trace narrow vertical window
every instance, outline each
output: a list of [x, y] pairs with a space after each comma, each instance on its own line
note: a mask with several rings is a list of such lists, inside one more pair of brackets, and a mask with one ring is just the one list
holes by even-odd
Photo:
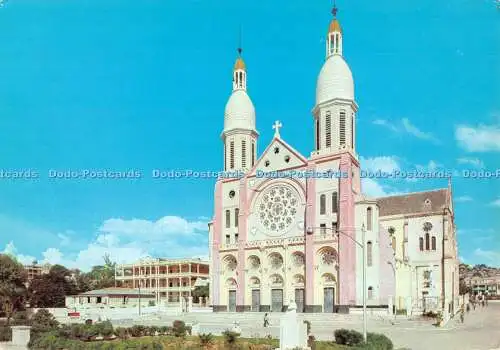
[[255, 142], [252, 142], [251, 149], [251, 155], [252, 159], [251, 160], [252, 167], [254, 166], [255, 162]]
[[331, 147], [331, 116], [330, 111], [328, 111], [326, 112], [325, 121], [325, 147]]
[[228, 210], [226, 210], [225, 215], [226, 224], [226, 228], [230, 228], [230, 211]]
[[425, 250], [430, 250], [430, 237], [429, 233], [426, 233], [425, 236]]
[[340, 113], [340, 121], [339, 134], [339, 138], [340, 144], [341, 146], [346, 144], [346, 114], [345, 110], [341, 110]]
[[373, 299], [373, 287], [369, 286], [371, 287], [368, 287], [368, 293], [367, 298], [369, 299]]
[[319, 121], [317, 118], [315, 122], [316, 142], [316, 150], [319, 150], [320, 148], [320, 126]]
[[419, 247], [420, 251], [423, 251], [424, 249], [424, 240], [421, 236], [419, 239]]
[[236, 233], [234, 237], [235, 241], [236, 244], [238, 241], [238, 237], [240, 236]]
[[231, 141], [230, 144], [230, 168], [233, 169], [234, 169], [234, 141]]
[[230, 235], [226, 235], [226, 244], [230, 244]]
[[393, 236], [392, 239], [392, 243], [391, 241], [392, 245], [392, 248], [394, 252], [395, 255], [396, 251], [396, 237]]
[[242, 150], [241, 148], [242, 156], [242, 167], [243, 169], [246, 168], [246, 141], [244, 140], [242, 140], [242, 145], [241, 143]]
[[431, 248], [434, 252], [436, 249], [436, 237], [434, 236], [432, 236], [431, 241]]
[[333, 192], [332, 195], [332, 213], [337, 213], [338, 211], [338, 196], [337, 192]]
[[372, 230], [372, 208], [370, 207], [368, 208], [367, 209], [366, 216], [367, 226], [367, 230], [370, 231]]
[[236, 208], [235, 211], [235, 227], [238, 227], [239, 221], [239, 208]]
[[372, 246], [372, 242], [370, 241], [369, 240], [366, 244], [367, 248], [367, 252], [366, 250], [367, 258], [366, 256], [367, 262], [367, 266], [372, 266], [373, 262], [372, 255], [373, 257]]
[[320, 214], [322, 215], [326, 214], [326, 195], [322, 194], [321, 196], [320, 194]]
[[332, 222], [332, 233], [335, 234], [337, 233], [337, 224], [336, 222]]

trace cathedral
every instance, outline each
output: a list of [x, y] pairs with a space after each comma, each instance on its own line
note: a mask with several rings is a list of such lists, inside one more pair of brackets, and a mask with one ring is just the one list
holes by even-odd
[[[247, 91], [247, 70], [240, 53], [233, 68], [233, 91], [226, 105], [222, 135], [224, 172], [242, 174], [241, 176], [219, 178], [215, 188], [213, 220], [209, 223], [210, 299], [214, 311], [257, 312], [284, 312], [290, 302], [294, 301], [298, 312], [347, 312], [362, 305], [365, 298], [370, 307], [388, 307], [392, 303], [395, 309], [417, 309], [425, 298], [433, 298], [434, 304], [442, 308], [454, 298], [451, 291], [455, 286], [448, 286], [449, 270], [454, 272], [453, 255], [456, 261], [456, 247], [450, 189], [381, 198], [369, 198], [362, 193], [360, 164], [356, 149], [356, 115], [358, 110], [352, 73], [343, 55], [343, 33], [334, 8], [334, 17], [329, 25], [326, 38], [326, 58], [317, 78], [315, 103], [312, 113], [314, 128], [314, 148], [308, 157], [301, 154], [280, 137], [281, 122], [274, 123], [274, 137], [259, 157], [257, 150], [259, 135], [256, 126], [256, 111]], [[450, 256], [445, 278], [445, 248]], [[454, 238], [445, 244], [445, 235]], [[454, 277], [458, 289], [458, 272]]]

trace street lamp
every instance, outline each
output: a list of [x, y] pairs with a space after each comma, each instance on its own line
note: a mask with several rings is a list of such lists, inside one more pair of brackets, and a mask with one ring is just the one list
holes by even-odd
[[362, 243], [353, 238], [352, 236], [340, 230], [337, 231], [330, 227], [307, 227], [306, 232], [309, 235], [314, 233], [314, 229], [322, 229], [320, 230], [328, 229], [343, 235], [347, 237], [357, 245], [362, 248], [362, 253], [363, 257], [362, 261], [363, 291], [362, 297], [363, 301], [363, 339], [366, 344], [367, 340], [367, 325], [366, 292], [366, 272], [367, 268], [366, 263], [366, 252], [365, 235], [366, 231], [363, 223], [361, 230], [362, 234]]

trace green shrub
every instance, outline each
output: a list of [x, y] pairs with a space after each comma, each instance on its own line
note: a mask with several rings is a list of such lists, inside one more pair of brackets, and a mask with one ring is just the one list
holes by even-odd
[[396, 315], [405, 315], [407, 314], [407, 310], [405, 309], [397, 309], [396, 311]]
[[111, 322], [109, 321], [103, 321], [105, 322], [97, 323], [94, 325], [93, 326], [98, 334], [103, 336], [104, 337], [108, 337], [112, 335], [113, 333], [113, 327]]
[[388, 337], [383, 334], [373, 333], [368, 333], [367, 336], [367, 345], [370, 345], [369, 349], [374, 350], [393, 350], [394, 347], [392, 342]]
[[114, 333], [118, 338], [124, 340], [122, 339], [126, 339], [129, 337], [128, 330], [127, 328], [122, 327], [118, 327], [114, 329]]
[[353, 346], [360, 344], [363, 342], [363, 338], [362, 334], [356, 331], [352, 330], [342, 329], [338, 329], [340, 330], [335, 330], [334, 335], [335, 337], [335, 341], [337, 344]]
[[10, 327], [5, 325], [0, 325], [0, 341], [11, 341], [12, 336], [12, 332]]
[[213, 335], [211, 333], [207, 334], [203, 333], [204, 334], [200, 334], [199, 337], [200, 345], [203, 346], [211, 345], [213, 343], [214, 339]]
[[172, 327], [165, 326], [161, 326], [160, 328], [159, 326], [159, 330], [160, 334], [165, 335], [172, 335]]
[[233, 345], [236, 343], [239, 336], [239, 334], [238, 333], [227, 330], [222, 333], [224, 337], [225, 341], [225, 343], [229, 345]]
[[133, 337], [140, 337], [145, 335], [146, 331], [146, 327], [141, 325], [135, 325], [130, 328], [129, 329], [129, 334]]
[[32, 325], [32, 332], [38, 333], [52, 331], [58, 329], [59, 323], [55, 318], [47, 309], [41, 309], [36, 312], [31, 321]]
[[172, 331], [174, 336], [177, 337], [183, 337], [185, 336], [187, 331], [186, 326], [184, 321], [179, 320], [175, 320], [173, 323]]
[[71, 327], [71, 333], [70, 338], [73, 339], [83, 339], [84, 332], [86, 327], [86, 325], [80, 324], [72, 324]]

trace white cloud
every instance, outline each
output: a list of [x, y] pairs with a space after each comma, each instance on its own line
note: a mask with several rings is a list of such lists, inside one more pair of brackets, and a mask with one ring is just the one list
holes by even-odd
[[403, 118], [393, 123], [383, 119], [377, 119], [372, 122], [374, 125], [378, 125], [386, 128], [394, 132], [399, 133], [403, 133], [408, 134], [421, 139], [431, 141], [435, 143], [441, 143], [435, 137], [432, 133], [423, 131], [416, 126], [412, 124], [408, 118]]
[[376, 157], [368, 158], [360, 157], [360, 161], [363, 170], [373, 171], [372, 172], [380, 171], [388, 173], [391, 173], [396, 170], [399, 170], [400, 168], [397, 158], [393, 156], [382, 156], [380, 157]]
[[[175, 216], [166, 216], [156, 221], [152, 221], [141, 219], [133, 219], [129, 220], [112, 218], [104, 221], [98, 230], [96, 237], [78, 252], [67, 252], [71, 246], [52, 247], [45, 250], [42, 254], [42, 263], [60, 264], [70, 268], [77, 268], [84, 271], [88, 270], [93, 266], [102, 264], [104, 255], [108, 254], [112, 260], [118, 263], [130, 263], [147, 256], [178, 258], [199, 256], [207, 257], [208, 249], [207, 221], [191, 221]], [[31, 262], [35, 257], [26, 257], [17, 253], [13, 243], [5, 248], [18, 258]], [[68, 238], [64, 235], [60, 235], [61, 242]]]
[[367, 177], [361, 179], [362, 190], [363, 194], [373, 198], [382, 197], [399, 194], [400, 192], [395, 190], [394, 188], [388, 185], [384, 185], [372, 178], [365, 178]]
[[373, 123], [374, 125], [378, 125], [383, 126], [395, 132], [398, 132], [399, 130], [395, 125], [385, 120], [381, 119], [376, 119], [378, 120], [374, 120]]
[[460, 164], [470, 165], [477, 168], [484, 168], [484, 164], [483, 161], [477, 158], [473, 158], [463, 157], [462, 158], [458, 158], [457, 161]]
[[455, 137], [460, 147], [470, 152], [500, 151], [500, 126], [496, 125], [480, 125], [476, 127], [465, 125], [460, 125], [456, 127], [455, 133]]
[[480, 248], [478, 248], [474, 251], [474, 255], [482, 259], [486, 265], [494, 266], [498, 266], [500, 267], [500, 251], [484, 250]]
[[433, 140], [436, 141], [432, 133], [422, 131], [411, 123], [408, 118], [403, 118], [401, 121], [405, 131], [410, 134], [418, 138], [429, 140]]
[[456, 198], [453, 200], [456, 202], [468, 202], [473, 201], [472, 197], [468, 196], [460, 196]]
[[492, 206], [500, 207], [500, 198], [497, 199], [492, 202], [491, 203]]

